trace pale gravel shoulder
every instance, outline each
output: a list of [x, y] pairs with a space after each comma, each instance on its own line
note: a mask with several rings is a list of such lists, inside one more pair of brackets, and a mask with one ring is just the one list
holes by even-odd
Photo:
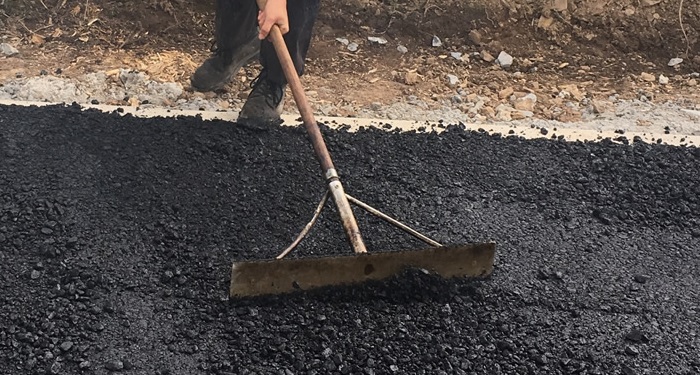
[[[583, 107], [581, 121], [571, 122], [563, 122], [537, 118], [530, 118], [509, 121], [512, 125], [521, 126], [550, 127], [554, 125], [560, 128], [580, 128], [609, 132], [619, 131], [632, 132], [646, 132], [659, 134], [668, 133], [688, 135], [700, 135], [700, 110], [688, 108], [672, 102], [655, 103], [639, 100], [618, 100], [612, 102], [612, 107], [609, 111], [599, 114], [589, 107]], [[463, 123], [494, 124], [503, 122], [474, 118], [456, 108], [447, 106], [436, 110], [425, 109], [418, 105], [400, 102], [388, 106], [363, 108], [357, 111], [357, 117], [366, 118], [377, 118], [391, 120], [426, 121], [442, 121], [449, 124]]]
[[[81, 104], [119, 102], [130, 99], [144, 107], [166, 107], [174, 110], [238, 112], [243, 103], [240, 99], [225, 100], [217, 97], [208, 99], [206, 95], [183, 95], [187, 91], [178, 83], [152, 81], [145, 73], [122, 69], [109, 73], [102, 72], [86, 74], [75, 79], [49, 75], [14, 79], [0, 84], [0, 100], [7, 100]], [[638, 100], [623, 100], [611, 96], [606, 102], [607, 110], [599, 111], [586, 99], [579, 102], [570, 102], [566, 104], [581, 113], [581, 120], [574, 122], [560, 122], [533, 117], [531, 112], [525, 115], [525, 119], [506, 122], [515, 126], [531, 126], [539, 128], [571, 128], [601, 131], [646, 132], [659, 134], [700, 135], [700, 108], [697, 103], [683, 105], [672, 102], [652, 102], [643, 97]], [[471, 103], [461, 98], [468, 93], [456, 93], [452, 99], [443, 101], [438, 109], [414, 97], [397, 98], [396, 102], [388, 105], [377, 103], [362, 107], [337, 107], [330, 105], [314, 105], [317, 116], [329, 116], [340, 111], [352, 113], [352, 117], [397, 120], [443, 122], [449, 124], [496, 124], [504, 121], [492, 121], [478, 114], [482, 102]], [[298, 113], [292, 101], [284, 113], [292, 115]], [[513, 109], [505, 105], [507, 111]]]

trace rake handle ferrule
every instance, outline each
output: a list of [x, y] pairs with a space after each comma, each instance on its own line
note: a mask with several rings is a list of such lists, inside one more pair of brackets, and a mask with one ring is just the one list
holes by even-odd
[[[316, 155], [329, 185], [330, 190], [339, 212], [340, 217], [348, 239], [356, 253], [365, 253], [366, 249], [355, 218], [332, 161], [331, 157], [314, 116], [310, 105], [306, 97], [298, 75], [278, 25], [273, 25], [270, 33], [270, 37], [300, 113], [306, 130], [309, 136]], [[265, 0], [257, 0], [260, 9], [264, 8]]]
[[349, 202], [342, 186], [342, 185], [338, 179], [329, 180], [329, 189], [333, 197], [338, 209], [343, 227], [355, 253], [366, 253], [367, 251], [363, 241]]

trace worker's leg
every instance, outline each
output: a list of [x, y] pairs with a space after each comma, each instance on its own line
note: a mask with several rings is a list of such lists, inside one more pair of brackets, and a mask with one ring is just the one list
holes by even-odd
[[[303, 75], [305, 59], [309, 48], [312, 35], [313, 27], [317, 17], [319, 9], [320, 0], [288, 0], [288, 13], [290, 30], [284, 37], [287, 46], [299, 76]], [[261, 63], [267, 71], [267, 76], [270, 81], [283, 85], [287, 83], [272, 43], [266, 40], [262, 44], [260, 54]]]
[[197, 91], [210, 91], [222, 88], [242, 67], [259, 55], [260, 42], [257, 38], [257, 5], [255, 0], [216, 0], [215, 31], [216, 50], [214, 55], [205, 61], [195, 72], [191, 78], [191, 84]]
[[[266, 40], [262, 42], [260, 53], [260, 61], [263, 69], [259, 77], [254, 81], [253, 89], [240, 113], [239, 122], [260, 123], [279, 123], [284, 101], [284, 91], [287, 83], [275, 50], [271, 42]], [[287, 46], [297, 71], [300, 76], [304, 73], [305, 59], [309, 50], [313, 27], [317, 17], [320, 4], [320, 0], [287, 0], [287, 7], [290, 30], [284, 37]]]

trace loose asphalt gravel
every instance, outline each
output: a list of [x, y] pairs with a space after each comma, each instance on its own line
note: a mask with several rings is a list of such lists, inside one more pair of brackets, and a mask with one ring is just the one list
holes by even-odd
[[[0, 374], [565, 374], [699, 374], [700, 363], [700, 148], [638, 143], [576, 143], [553, 140], [529, 140], [465, 131], [453, 125], [444, 133], [403, 133], [373, 129], [353, 133], [323, 130], [348, 192], [446, 243], [496, 241], [498, 254], [495, 272], [489, 280], [443, 280], [415, 271], [381, 283], [326, 289], [303, 294], [238, 300], [227, 299], [230, 265], [235, 260], [272, 257], [289, 244], [311, 215], [326, 186], [303, 129], [282, 127], [262, 132], [198, 118], [145, 119], [81, 110], [77, 107], [0, 107]], [[351, 252], [331, 204], [295, 256]], [[358, 210], [358, 220], [371, 251], [421, 247], [419, 242]]]

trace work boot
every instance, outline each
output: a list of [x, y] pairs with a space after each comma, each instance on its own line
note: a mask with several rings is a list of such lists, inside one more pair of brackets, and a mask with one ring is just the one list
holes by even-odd
[[252, 89], [244, 105], [239, 114], [237, 123], [252, 126], [278, 125], [282, 123], [281, 116], [283, 110], [286, 85], [281, 85], [271, 81], [267, 77], [266, 71], [264, 69], [260, 74], [251, 84]]
[[221, 89], [230, 82], [232, 78], [242, 67], [255, 59], [259, 56], [260, 46], [260, 41], [257, 37], [257, 35], [253, 35], [249, 41], [232, 51], [222, 50], [217, 48], [214, 55], [205, 61], [195, 72], [191, 78], [191, 84], [194, 89], [201, 92], [214, 91]]

